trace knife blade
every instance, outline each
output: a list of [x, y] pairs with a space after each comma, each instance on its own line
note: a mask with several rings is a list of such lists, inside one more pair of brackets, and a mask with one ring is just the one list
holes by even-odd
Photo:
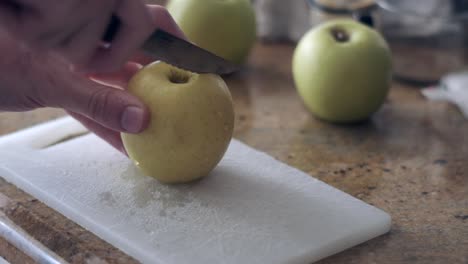
[[[198, 73], [214, 73], [220, 75], [230, 74], [238, 71], [239, 66], [224, 59], [183, 39], [177, 37], [161, 29], [156, 29], [148, 38], [141, 47], [141, 50], [148, 56], [156, 60], [160, 60], [177, 67], [190, 71]], [[120, 20], [117, 16], [112, 16], [111, 21], [103, 38], [103, 42], [112, 43], [113, 38], [117, 33], [120, 26]]]

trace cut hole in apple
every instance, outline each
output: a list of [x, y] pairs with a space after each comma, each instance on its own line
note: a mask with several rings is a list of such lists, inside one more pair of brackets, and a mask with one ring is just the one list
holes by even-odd
[[191, 77], [190, 73], [180, 71], [176, 70], [171, 70], [169, 76], [169, 80], [171, 83], [180, 84], [184, 84], [189, 82], [189, 80]]
[[350, 38], [349, 34], [342, 28], [338, 27], [334, 27], [332, 28], [331, 29], [331, 33], [333, 37], [336, 41], [341, 43], [348, 42]]

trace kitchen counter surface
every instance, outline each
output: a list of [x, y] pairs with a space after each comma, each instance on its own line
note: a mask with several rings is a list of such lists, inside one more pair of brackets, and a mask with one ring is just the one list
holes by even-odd
[[[387, 101], [380, 111], [368, 122], [351, 126], [338, 126], [319, 121], [306, 111], [295, 90], [292, 79], [290, 65], [293, 46], [286, 44], [257, 44], [250, 58], [248, 66], [241, 73], [225, 78], [235, 99], [236, 115], [235, 137], [255, 148], [266, 152], [284, 162], [298, 168], [323, 181], [389, 213], [393, 219], [392, 229], [390, 233], [323, 260], [320, 264], [337, 263], [468, 263], [468, 123], [454, 106], [442, 102], [427, 102], [416, 88], [394, 83]], [[135, 263], [131, 258], [15, 187], [0, 179], [0, 210], [19, 226], [60, 256], [71, 263]], [[0, 135], [4, 134], [64, 115], [62, 111], [53, 109], [44, 109], [27, 113], [0, 113]], [[32, 263], [32, 261], [0, 238], [0, 255], [12, 263]]]

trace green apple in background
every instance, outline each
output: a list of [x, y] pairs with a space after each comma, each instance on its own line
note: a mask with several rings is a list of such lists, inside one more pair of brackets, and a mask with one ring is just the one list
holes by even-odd
[[338, 19], [323, 23], [313, 28], [305, 34], [298, 44], [294, 53], [292, 65], [294, 80], [298, 91], [308, 109], [317, 117], [324, 120], [337, 123], [348, 123], [362, 121], [368, 118], [381, 107], [388, 93], [391, 82], [392, 71], [391, 52], [385, 40], [380, 33], [365, 25], [350, 19]]
[[141, 69], [129, 82], [129, 92], [140, 98], [150, 109], [151, 113], [150, 126], [140, 134], [130, 134], [122, 133], [122, 139], [128, 155], [145, 175], [153, 177], [164, 183], [186, 183], [204, 177], [216, 166], [223, 156], [231, 140], [234, 126], [234, 113], [231, 95], [225, 83], [218, 75], [210, 74], [197, 74], [174, 67], [162, 62], [156, 62]]
[[201, 47], [217, 55], [235, 63], [240, 64], [244, 63], [256, 38], [256, 22], [255, 13], [250, 0], [170, 0], [167, 6], [168, 10], [189, 40]]

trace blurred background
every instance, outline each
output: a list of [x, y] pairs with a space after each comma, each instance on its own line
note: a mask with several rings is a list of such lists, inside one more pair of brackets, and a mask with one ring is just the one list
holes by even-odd
[[[259, 39], [263, 41], [274, 42], [283, 41], [296, 42], [312, 27], [324, 21], [336, 18], [345, 17], [353, 18], [368, 24], [381, 32], [389, 42], [394, 56], [394, 74], [396, 79], [406, 83], [418, 86], [425, 86], [435, 84], [446, 74], [463, 70], [467, 64], [468, 58], [468, 0], [320, 0], [252, 0], [255, 7], [257, 18], [257, 31]], [[164, 5], [167, 1], [162, 0], [148, 0], [148, 2]], [[421, 65], [429, 65], [422, 68]]]

